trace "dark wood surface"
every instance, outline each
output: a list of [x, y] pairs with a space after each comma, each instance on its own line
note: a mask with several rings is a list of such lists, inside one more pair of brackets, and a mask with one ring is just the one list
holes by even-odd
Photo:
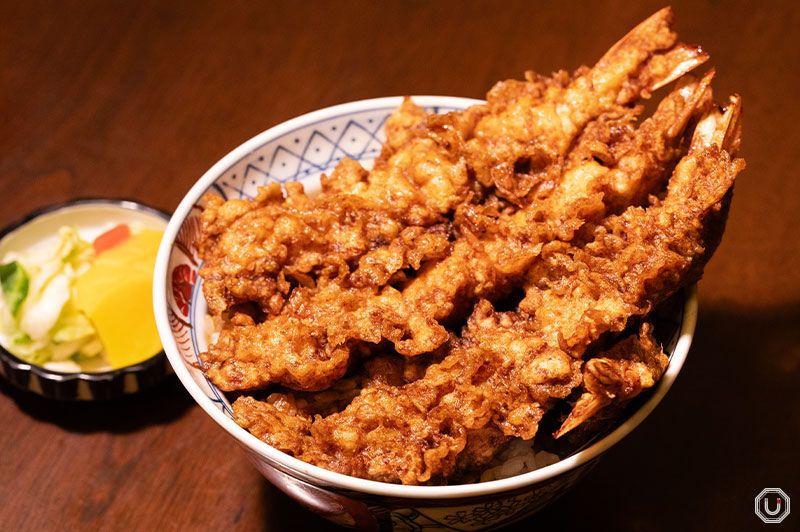
[[[528, 68], [544, 73], [594, 62], [610, 44], [663, 4], [656, 2], [261, 2], [9, 2], [0, 2], [0, 227], [36, 208], [80, 196], [129, 197], [171, 212], [196, 179], [226, 152], [262, 130], [300, 114], [342, 102], [389, 95], [433, 94], [481, 97], [495, 80], [519, 76]], [[719, 99], [738, 91], [745, 101], [742, 154], [748, 165], [738, 183], [725, 237], [700, 286], [700, 318], [691, 354], [673, 389], [646, 422], [612, 450], [576, 489], [512, 530], [755, 530], [764, 527], [753, 514], [753, 499], [764, 487], [780, 487], [796, 500], [796, 511], [779, 528], [796, 530], [800, 519], [800, 242], [798, 236], [800, 125], [800, 11], [794, 2], [675, 1], [677, 28], [684, 41], [703, 44], [716, 68], [715, 91]], [[334, 526], [305, 511], [262, 479], [229, 437], [205, 415], [173, 377], [155, 390], [107, 405], [54, 403], [0, 384], [0, 530], [335, 530]]]

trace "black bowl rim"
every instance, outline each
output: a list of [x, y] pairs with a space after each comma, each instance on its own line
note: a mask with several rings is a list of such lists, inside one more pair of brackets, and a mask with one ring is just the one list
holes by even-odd
[[[58, 384], [64, 384], [82, 380], [93, 383], [109, 383], [127, 374], [137, 373], [146, 371], [158, 365], [166, 365], [166, 355], [163, 349], [144, 361], [125, 367], [103, 372], [62, 372], [48, 369], [23, 360], [10, 353], [7, 349], [0, 345], [0, 357], [9, 367], [18, 372], [30, 372], [36, 374], [38, 378]], [[142, 211], [159, 217], [167, 221], [172, 217], [168, 212], [152, 207], [131, 199], [117, 198], [82, 197], [38, 208], [0, 230], [0, 240], [21, 227], [44, 215], [56, 212], [68, 208], [85, 205], [113, 205], [136, 211]], [[29, 390], [31, 389], [6, 374], [6, 380], [19, 387]], [[44, 392], [35, 392], [46, 397], [53, 397], [57, 394], [50, 395]]]

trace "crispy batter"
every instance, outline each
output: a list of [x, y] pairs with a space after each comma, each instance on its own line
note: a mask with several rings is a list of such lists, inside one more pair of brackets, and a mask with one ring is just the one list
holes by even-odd
[[[621, 404], [658, 382], [667, 364], [646, 317], [653, 307], [698, 278], [720, 239], [733, 181], [745, 162], [733, 158], [740, 143], [740, 99], [733, 96], [724, 114], [713, 105], [710, 84], [714, 70], [699, 79], [685, 74], [708, 58], [699, 48], [678, 43], [666, 8], [633, 29], [591, 68], [544, 77], [528, 72], [525, 81], [501, 81], [487, 94], [487, 103], [445, 115], [429, 115], [407, 99], [386, 124], [387, 140], [371, 172], [347, 159], [322, 180], [322, 195], [310, 199], [296, 186], [263, 188], [255, 200], [226, 202], [209, 196], [203, 220], [204, 291], [212, 312], [226, 319], [218, 340], [201, 357], [206, 374], [221, 390], [252, 390], [280, 384], [264, 401], [242, 396], [232, 405], [237, 423], [277, 449], [330, 470], [369, 479], [410, 484], [438, 484], [484, 466], [513, 438], [533, 439], [544, 414], [565, 398], [581, 394], [556, 437], [582, 425], [605, 406]], [[653, 115], [639, 123], [638, 98], [681, 77], [674, 90], [661, 101]], [[621, 333], [621, 340], [584, 361], [583, 357]], [[516, 291], [522, 295], [505, 303], [506, 312], [493, 306]], [[642, 322], [637, 335], [625, 327]]]
[[274, 183], [260, 189], [256, 199], [223, 201], [220, 197], [210, 194], [205, 197], [206, 204], [202, 216], [202, 237], [199, 242], [199, 252], [204, 264], [200, 273], [204, 280], [204, 292], [211, 312], [219, 315], [233, 305], [246, 302], [255, 302], [265, 311], [274, 313], [280, 310], [293, 283], [301, 285], [311, 284], [315, 275], [334, 277], [349, 270], [349, 265], [374, 248], [399, 236], [403, 228], [403, 224], [367, 200], [358, 196], [344, 196], [331, 200], [326, 199], [314, 200], [307, 198], [300, 183], [287, 183], [283, 190], [279, 184]]
[[389, 117], [385, 130], [387, 139], [371, 171], [367, 172], [352, 160], [338, 166], [329, 178], [322, 177], [323, 196], [355, 195], [373, 202], [397, 218], [413, 225], [427, 225], [440, 216], [450, 215], [455, 207], [467, 199], [472, 189], [472, 184], [463, 152], [464, 136], [469, 134], [469, 119], [456, 112], [444, 115], [427, 114], [407, 97], [402, 106]]
[[557, 439], [589, 419], [602, 409], [613, 403], [625, 403], [646, 389], [652, 387], [660, 379], [668, 364], [669, 360], [653, 337], [653, 326], [645, 321], [641, 326], [638, 335], [632, 335], [620, 341], [610, 350], [585, 361], [582, 369], [584, 390], [568, 417], [554, 435]]
[[[318, 390], [329, 386], [345, 372], [353, 355], [370, 351], [370, 345], [389, 339], [400, 354], [415, 356], [438, 348], [447, 338], [446, 322], [466, 316], [477, 298], [496, 300], [513, 290], [538, 255], [543, 244], [555, 239], [569, 241], [581, 227], [629, 204], [640, 203], [659, 188], [678, 158], [686, 124], [710, 103], [709, 76], [700, 82], [689, 78], [662, 102], [655, 114], [635, 130], [632, 125], [640, 109], [627, 104], [642, 91], [677, 75], [663, 55], [679, 46], [668, 25], [669, 12], [660, 12], [618, 44], [591, 69], [581, 69], [573, 79], [559, 73], [551, 79], [530, 77], [526, 82], [505, 82], [490, 93], [487, 105], [444, 116], [427, 116], [407, 100], [387, 124], [387, 144], [371, 173], [348, 161], [323, 181], [323, 205], [336, 203], [354, 195], [373, 206], [422, 204], [407, 192], [408, 176], [425, 175], [415, 190], [428, 200], [424, 208], [440, 214], [456, 210], [454, 231], [438, 225], [401, 230], [389, 224], [394, 214], [375, 208], [388, 228], [376, 234], [363, 231], [361, 222], [335, 232], [328, 247], [348, 252], [325, 254], [312, 244], [291, 245], [286, 264], [275, 279], [256, 271], [254, 282], [241, 282], [237, 277], [210, 275], [208, 265], [202, 274], [213, 282], [205, 288], [206, 298], [213, 302], [218, 282], [243, 284], [270, 296], [256, 300], [266, 312], [275, 313], [262, 324], [226, 328], [219, 343], [202, 356], [209, 376], [224, 390], [253, 389], [276, 382], [302, 390]], [[469, 168], [492, 193], [467, 194], [470, 185], [445, 172], [446, 192], [422, 168], [450, 168], [444, 161], [459, 161], [458, 169]], [[512, 168], [519, 184], [537, 175], [536, 193], [525, 184], [527, 197], [509, 195], [499, 179], [480, 177]], [[274, 285], [291, 290], [292, 284], [279, 281], [298, 277], [293, 257], [301, 256], [305, 275], [285, 305], [287, 294], [268, 290]], [[281, 328], [299, 322], [303, 330], [301, 350], [284, 354], [277, 337], [284, 333], [286, 345], [295, 345], [298, 336]], [[681, 72], [707, 58], [698, 51], [673, 67]], [[224, 261], [242, 261], [223, 246], [215, 247]], [[274, 338], [259, 351], [253, 348], [267, 336]], [[535, 165], [533, 150], [548, 154]], [[406, 283], [405, 269], [418, 270]], [[354, 245], [340, 246], [342, 233]], [[324, 228], [314, 235], [324, 244]], [[512, 205], [523, 201], [528, 203], [518, 211]], [[327, 268], [326, 280], [316, 273]], [[482, 195], [482, 204], [470, 201]], [[360, 210], [355, 219], [369, 215]], [[318, 217], [329, 218], [323, 209]]]
[[[442, 482], [466, 464], [457, 457], [467, 447], [473, 460], [492, 454], [485, 450], [492, 440], [498, 450], [505, 442], [497, 433], [529, 439], [535, 435], [541, 417], [556, 399], [566, 397], [581, 380], [580, 357], [588, 346], [608, 332], [621, 331], [630, 318], [645, 315], [654, 305], [693, 279], [689, 274], [708, 256], [704, 247], [707, 234], [704, 222], [714, 214], [744, 163], [722, 150], [724, 136], [706, 144], [702, 129], [695, 135], [693, 147], [674, 170], [665, 199], [647, 208], [633, 206], [605, 220], [583, 246], [558, 243], [557, 249], [543, 254], [541, 262], [532, 272], [520, 311], [497, 313], [485, 299], [477, 305], [464, 331], [441, 363], [431, 365], [423, 378], [399, 387], [380, 383], [363, 389], [344, 410], [326, 417], [311, 418], [296, 411], [242, 397], [233, 404], [238, 423], [271, 445], [308, 462], [351, 475], [383, 481], [413, 484]], [[628, 399], [644, 387], [651, 386], [664, 367], [645, 329], [632, 345], [624, 344], [587, 364], [589, 394], [616, 393]], [[704, 120], [729, 133], [738, 129], [728, 119], [739, 111], [736, 98], [724, 117], [712, 111]], [[613, 368], [615, 364], [619, 372], [606, 371], [606, 387], [597, 376], [600, 368]], [[581, 422], [594, 412], [581, 412], [579, 403], [575, 421]], [[468, 447], [469, 435], [478, 435], [480, 442]], [[304, 430], [303, 436], [283, 434], [287, 430]], [[292, 404], [291, 397], [281, 397], [277, 404]]]
[[[396, 271], [408, 267], [419, 268], [419, 261], [439, 256], [447, 242], [447, 216], [468, 198], [471, 189], [467, 168], [458, 146], [463, 144], [455, 116], [428, 116], [408, 99], [387, 123], [388, 140], [372, 171], [367, 172], [356, 162], [345, 158], [330, 176], [322, 178], [323, 194], [316, 198], [307, 198], [300, 183], [272, 184], [260, 189], [255, 199], [225, 201], [212, 194], [206, 195], [198, 249], [203, 261], [204, 292], [212, 314], [221, 315], [232, 306], [245, 302], [256, 302], [265, 312], [278, 313], [292, 284], [312, 285], [318, 276], [333, 278], [349, 274], [363, 256], [371, 254], [365, 261], [374, 265], [383, 260]], [[368, 278], [360, 282], [374, 282]]]
[[[365, 388], [342, 412], [314, 419], [282, 406], [294, 402], [290, 395], [281, 397], [278, 406], [242, 397], [234, 403], [234, 411], [240, 424], [273, 446], [309, 462], [340, 472], [383, 481], [408, 483], [441, 482], [455, 472], [459, 454], [465, 449], [469, 435], [479, 439], [469, 447], [472, 462], [482, 456], [488, 461], [494, 453], [485, 451], [489, 442], [504, 443], [507, 436], [533, 437], [544, 410], [542, 406], [556, 397], [565, 397], [580, 381], [579, 363], [562, 352], [539, 345], [536, 334], [520, 338], [520, 332], [527, 324], [511, 315], [497, 315], [486, 301], [475, 313], [464, 336], [441, 363], [431, 365], [423, 378], [399, 387], [379, 382]], [[299, 430], [300, 418], [306, 430], [305, 437], [299, 440], [279, 434], [284, 430]]]
[[[443, 321], [478, 296], [494, 300], [508, 292], [509, 286], [516, 284], [540, 254], [543, 244], [552, 241], [569, 242], [586, 223], [599, 219], [606, 214], [620, 211], [629, 204], [642, 204], [649, 195], [658, 191], [681, 154], [682, 133], [690, 119], [708, 107], [710, 101], [709, 76], [699, 82], [689, 79], [660, 103], [656, 112], [635, 131], [630, 127], [631, 111], [587, 125], [570, 155], [564, 176], [549, 196], [507, 216], [490, 217], [478, 207], [466, 206], [462, 212], [469, 234], [481, 236], [456, 242], [450, 255], [442, 261], [427, 265], [402, 293], [424, 316]], [[405, 354], [414, 354], [398, 345], [398, 351]]]
[[344, 375], [357, 348], [368, 345], [376, 345], [384, 338], [400, 343], [406, 335], [413, 335], [417, 343], [427, 342], [425, 352], [433, 351], [444, 343], [448, 336], [447, 331], [435, 322], [414, 316], [399, 291], [391, 286], [385, 286], [378, 291], [373, 287], [343, 289], [335, 282], [321, 282], [314, 288], [299, 287], [293, 290], [281, 313], [257, 323], [248, 315], [239, 313], [224, 326], [216, 343], [201, 355], [206, 373], [224, 391], [259, 389], [271, 383], [279, 383], [298, 390], [323, 390]]
[[715, 111], [709, 112], [696, 130], [691, 150], [678, 164], [670, 180], [666, 197], [647, 208], [631, 206], [621, 215], [609, 217], [596, 227], [591, 242], [579, 248], [573, 244], [555, 241], [548, 244], [541, 254], [542, 259], [528, 271], [525, 287], [526, 295], [519, 305], [520, 309], [534, 316], [541, 325], [541, 334], [579, 356], [588, 330], [621, 331], [628, 316], [647, 314], [653, 306], [687, 283], [697, 280], [709, 255], [705, 246], [718, 241], [715, 233], [721, 230], [716, 224], [716, 214], [736, 175], [744, 168], [744, 160], [731, 158], [730, 154], [722, 149], [722, 138], [711, 140], [705, 137], [706, 128], [734, 134], [738, 127], [728, 120], [739, 111], [739, 97], [733, 99], [724, 117]]
[[498, 194], [514, 202], [524, 203], [524, 199], [541, 179], [559, 172], [559, 165], [586, 124], [600, 116], [624, 112], [624, 107], [641, 96], [676, 79], [705, 61], [707, 57], [699, 48], [677, 43], [677, 36], [671, 29], [672, 16], [670, 9], [663, 9], [643, 22], [618, 42], [590, 69], [582, 67], [571, 80], [563, 71], [548, 79], [532, 73], [527, 74], [527, 83], [514, 82], [502, 84], [491, 91], [487, 97], [490, 112], [477, 123], [474, 136], [468, 143], [468, 153], [478, 181], [486, 186], [495, 185]]

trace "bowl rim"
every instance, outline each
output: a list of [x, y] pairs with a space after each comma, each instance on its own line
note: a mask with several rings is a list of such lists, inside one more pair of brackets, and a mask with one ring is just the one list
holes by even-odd
[[[186, 194], [174, 212], [165, 232], [157, 256], [153, 288], [153, 299], [156, 322], [165, 352], [179, 380], [205, 412], [243, 447], [276, 462], [290, 471], [295, 471], [331, 487], [377, 496], [416, 500], [433, 499], [462, 499], [508, 492], [540, 483], [568, 472], [594, 459], [621, 440], [645, 419], [663, 398], [674, 382], [686, 359], [692, 340], [697, 318], [697, 289], [695, 284], [685, 288], [682, 322], [678, 340], [667, 369], [645, 402], [618, 427], [584, 449], [548, 466], [508, 478], [478, 483], [441, 486], [422, 486], [393, 484], [353, 477], [314, 466], [275, 449], [248, 432], [220, 410], [195, 382], [178, 351], [168, 320], [167, 275], [171, 250], [181, 226], [201, 197], [224, 172], [262, 145], [298, 128], [338, 115], [385, 107], [398, 107], [404, 97], [396, 96], [361, 100], [332, 106], [308, 113], [278, 124], [256, 135], [232, 150], [205, 172]], [[464, 108], [470, 105], [486, 103], [482, 100], [456, 97], [424, 95], [411, 97], [414, 102], [424, 107], [451, 107]]]
[[[163, 349], [144, 360], [135, 364], [111, 370], [99, 372], [67, 372], [48, 369], [21, 359], [0, 345], [0, 358], [4, 358], [16, 371], [26, 371], [36, 374], [39, 378], [58, 383], [66, 383], [77, 380], [83, 380], [95, 383], [111, 381], [126, 374], [144, 371], [158, 364], [161, 359], [167, 357]], [[37, 208], [15, 221], [0, 230], [0, 241], [15, 231], [43, 216], [53, 214], [60, 211], [82, 206], [98, 206], [109, 205], [129, 210], [145, 212], [169, 222], [170, 214], [165, 211], [150, 206], [131, 199], [120, 198], [81, 197]]]

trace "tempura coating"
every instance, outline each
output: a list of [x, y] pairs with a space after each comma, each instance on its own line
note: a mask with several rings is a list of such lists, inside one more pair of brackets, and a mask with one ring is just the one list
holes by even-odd
[[730, 120], [738, 118], [739, 98], [734, 96], [725, 115], [713, 110], [708, 112], [696, 129], [689, 153], [677, 165], [669, 182], [665, 198], [646, 208], [631, 206], [618, 216], [610, 216], [594, 228], [591, 241], [582, 246], [563, 242], [551, 242], [542, 250], [541, 258], [526, 274], [525, 297], [518, 307], [536, 318], [541, 325], [541, 333], [551, 341], [573, 351], [584, 345], [585, 335], [595, 331], [621, 331], [628, 316], [645, 314], [681, 286], [698, 280], [722, 230], [719, 224], [718, 214], [737, 174], [744, 168], [744, 160], [734, 158], [723, 148], [730, 138], [738, 135], [738, 124]]
[[[416, 235], [432, 226], [446, 226], [454, 208], [468, 198], [472, 190], [466, 164], [457, 148], [463, 141], [454, 116], [428, 116], [408, 99], [388, 122], [387, 133], [389, 140], [369, 173], [353, 160], [343, 159], [330, 177], [322, 177], [323, 194], [315, 198], [307, 197], [300, 183], [272, 184], [260, 188], [256, 198], [225, 200], [212, 194], [205, 195], [198, 251], [204, 265], [200, 273], [204, 280], [204, 292], [211, 312], [218, 316], [239, 303], [255, 302], [266, 312], [277, 313], [293, 284], [310, 285], [319, 276], [330, 278], [343, 276], [356, 266], [364, 255], [373, 252], [372, 262], [381, 261], [380, 248], [391, 247], [396, 238], [403, 240], [392, 247], [389, 259], [396, 262], [396, 250], [411, 238], [403, 229], [412, 230]], [[393, 268], [399, 270], [410, 265], [402, 262]], [[426, 118], [418, 124], [417, 116]]]
[[[460, 338], [452, 342], [449, 354], [439, 363], [430, 366], [422, 379], [397, 387], [380, 383], [363, 389], [344, 410], [326, 417], [310, 417], [284, 406], [293, 402], [290, 396], [277, 398], [272, 405], [241, 397], [233, 404], [237, 422], [270, 445], [310, 463], [355, 476], [377, 480], [410, 484], [443, 482], [461, 467], [470, 467], [457, 455], [470, 448], [470, 459], [479, 462], [491, 440], [499, 450], [505, 440], [499, 434], [530, 439], [535, 435], [542, 416], [557, 398], [564, 398], [583, 380], [592, 394], [613, 393], [629, 397], [653, 383], [663, 369], [663, 357], [655, 350], [649, 330], [589, 362], [581, 369], [581, 355], [605, 334], [623, 330], [629, 319], [645, 315], [656, 304], [693, 280], [709, 257], [707, 245], [715, 240], [715, 215], [744, 164], [722, 148], [736, 144], [728, 139], [738, 134], [738, 98], [733, 99], [725, 115], [710, 111], [695, 134], [690, 152], [680, 161], [672, 175], [665, 198], [648, 207], [629, 206], [621, 215], [610, 215], [584, 244], [553, 243], [557, 249], [543, 253], [539, 267], [531, 271], [526, 298], [518, 311], [496, 312], [485, 299], [478, 304]], [[604, 372], [611, 382], [602, 383], [602, 365], [620, 370]], [[304, 431], [302, 437], [284, 435], [287, 428]], [[584, 421], [592, 412], [581, 413], [579, 402], [576, 422]], [[468, 446], [470, 434], [482, 438], [479, 444]]]
[[[515, 320], [513, 315], [497, 315], [486, 302], [472, 318], [463, 338], [454, 344], [451, 352], [440, 363], [429, 366], [423, 378], [398, 387], [379, 382], [366, 388], [341, 412], [325, 417], [312, 418], [286, 406], [295, 403], [291, 396], [271, 397], [273, 403], [263, 403], [244, 396], [233, 404], [238, 423], [273, 446], [309, 462], [343, 473], [377, 480], [415, 484], [427, 482], [440, 483], [455, 472], [459, 456], [472, 436], [482, 442], [471, 444], [471, 469], [484, 464], [473, 463], [481, 457], [488, 462], [495, 453], [486, 451], [487, 438], [500, 444], [509, 436], [533, 437], [544, 410], [542, 406], [556, 397], [565, 397], [580, 381], [580, 363], [563, 353], [543, 347], [535, 335], [519, 337], [520, 330], [526, 324]], [[297, 429], [306, 427], [306, 437], [301, 439], [285, 437], [279, 432]]]
[[[440, 261], [427, 264], [403, 291], [403, 296], [421, 316], [441, 322], [469, 307], [476, 298], [499, 299], [517, 285], [549, 241], [569, 242], [584, 227], [610, 213], [619, 212], [630, 204], [644, 204], [650, 195], [658, 192], [682, 153], [691, 130], [686, 127], [710, 107], [711, 99], [709, 84], [713, 72], [699, 81], [689, 77], [661, 102], [655, 113], [634, 130], [631, 123], [636, 115], [632, 109], [587, 125], [569, 155], [563, 175], [547, 197], [534, 200], [526, 207], [510, 214], [494, 213], [480, 206], [465, 206], [460, 213], [460, 230], [469, 237], [455, 241], [450, 254]], [[411, 337], [395, 347], [402, 354], [413, 355], [419, 352]]]
[[410, 99], [406, 98], [401, 106], [387, 120], [385, 131], [387, 139], [378, 158], [374, 160], [373, 170], [365, 171], [356, 161], [346, 160], [336, 168], [330, 177], [325, 176], [321, 179], [323, 195], [336, 197], [355, 195], [380, 205], [394, 216], [412, 225], [427, 225], [443, 216], [451, 215], [456, 206], [467, 200], [474, 187], [464, 156], [465, 136], [471, 135], [470, 124], [473, 120], [463, 113], [428, 114]]
[[653, 386], [662, 376], [670, 361], [654, 338], [652, 324], [644, 321], [639, 329], [638, 335], [632, 335], [618, 342], [612, 349], [585, 361], [582, 369], [583, 379], [582, 387], [585, 391], [581, 395], [568, 416], [554, 436], [559, 439], [574, 428], [590, 419], [599, 411], [612, 403], [623, 404], [636, 396], [644, 390]]
[[[700, 48], [677, 42], [668, 7], [647, 19], [612, 47], [593, 67], [546, 77], [527, 72], [525, 81], [501, 81], [487, 94], [487, 103], [444, 115], [429, 115], [408, 99], [386, 122], [386, 141], [372, 171], [347, 158], [322, 183], [322, 194], [310, 199], [296, 186], [263, 188], [255, 200], [227, 202], [207, 197], [201, 248], [206, 295], [211, 311], [224, 319], [219, 338], [201, 357], [205, 373], [224, 391], [272, 389], [265, 402], [241, 395], [233, 404], [236, 422], [273, 447], [312, 464], [360, 478], [408, 484], [442, 484], [485, 466], [514, 438], [533, 439], [545, 414], [566, 399], [578, 397], [557, 438], [590, 420], [606, 406], [621, 404], [658, 382], [668, 363], [646, 317], [654, 307], [698, 278], [720, 239], [734, 180], [745, 164], [735, 157], [740, 141], [740, 99], [734, 95], [724, 113], [714, 105], [710, 86], [713, 70], [698, 78], [686, 74], [708, 58]], [[676, 79], [677, 85], [643, 121], [638, 100]]]
[[391, 241], [402, 233], [404, 225], [378, 206], [359, 196], [345, 196], [330, 200], [312, 200], [305, 195], [301, 183], [287, 183], [283, 188], [276, 182], [260, 189], [254, 200], [225, 200], [211, 193], [205, 196], [206, 205], [202, 214], [202, 234], [198, 243], [199, 255], [204, 261], [200, 274], [204, 280], [203, 289], [211, 313], [219, 315], [235, 304], [254, 302], [264, 311], [274, 313], [280, 310], [293, 285], [309, 285], [315, 276], [336, 277], [345, 271], [363, 255], [377, 246]]
[[[669, 26], [669, 12], [660, 12], [617, 44], [593, 69], [581, 69], [573, 79], [560, 72], [551, 79], [530, 77], [527, 82], [505, 82], [490, 93], [487, 105], [443, 116], [427, 115], [407, 100], [387, 123], [387, 143], [370, 173], [347, 161], [323, 182], [322, 206], [354, 197], [378, 208], [351, 216], [356, 220], [369, 214], [387, 223], [378, 235], [364, 231], [358, 222], [339, 230], [329, 247], [337, 250], [345, 236], [347, 256], [331, 254], [328, 273], [302, 272], [302, 287], [283, 282], [277, 292], [269, 290], [276, 282], [298, 276], [291, 262], [274, 280], [258, 271], [251, 285], [258, 294], [269, 294], [271, 316], [262, 324], [227, 328], [220, 343], [202, 356], [209, 376], [224, 390], [257, 388], [276, 382], [302, 390], [322, 390], [344, 374], [352, 357], [371, 350], [370, 345], [389, 339], [400, 354], [415, 356], [437, 348], [447, 339], [447, 323], [465, 317], [477, 299], [498, 300], [517, 286], [545, 243], [553, 240], [570, 241], [581, 227], [656, 193], [679, 156], [688, 122], [710, 104], [709, 75], [700, 82], [689, 78], [660, 104], [657, 112], [634, 129], [639, 108], [629, 105], [641, 94], [707, 59], [701, 51], [678, 44]], [[511, 197], [497, 179], [480, 177], [512, 168], [519, 183], [530, 178], [532, 154], [526, 146], [541, 154], [548, 178], [537, 178], [536, 191], [526, 185], [526, 195]], [[455, 214], [446, 239], [429, 225], [402, 228], [389, 204], [411, 213], [413, 204], [429, 214]], [[304, 332], [303, 354], [275, 351], [283, 325], [299, 322]], [[256, 345], [267, 335], [277, 337], [260, 351], [239, 348]], [[670, 53], [686, 49], [685, 61], [673, 64]], [[310, 255], [303, 265], [323, 259], [308, 245]], [[211, 302], [217, 277], [211, 274], [212, 284], [204, 289]], [[475, 174], [477, 182], [462, 181], [461, 176]], [[287, 331], [285, 343], [293, 346], [296, 339]], [[346, 214], [356, 204], [347, 199]], [[428, 171], [445, 172], [437, 179]], [[229, 251], [218, 246], [223, 256], [230, 257]], [[425, 221], [412, 214], [415, 224]], [[302, 306], [303, 314], [290, 311]], [[266, 297], [257, 301], [264, 308]]]
[[494, 185], [499, 195], [515, 203], [524, 204], [528, 195], [545, 179], [560, 170], [558, 166], [585, 125], [597, 117], [620, 110], [643, 95], [680, 77], [707, 60], [708, 56], [698, 47], [677, 43], [677, 36], [671, 27], [673, 14], [667, 7], [645, 20], [614, 45], [591, 69], [582, 66], [572, 78], [562, 71], [549, 78], [527, 72], [525, 82], [500, 82], [487, 96], [489, 111], [476, 125], [473, 139], [468, 140], [467, 149], [478, 181], [485, 186]]

